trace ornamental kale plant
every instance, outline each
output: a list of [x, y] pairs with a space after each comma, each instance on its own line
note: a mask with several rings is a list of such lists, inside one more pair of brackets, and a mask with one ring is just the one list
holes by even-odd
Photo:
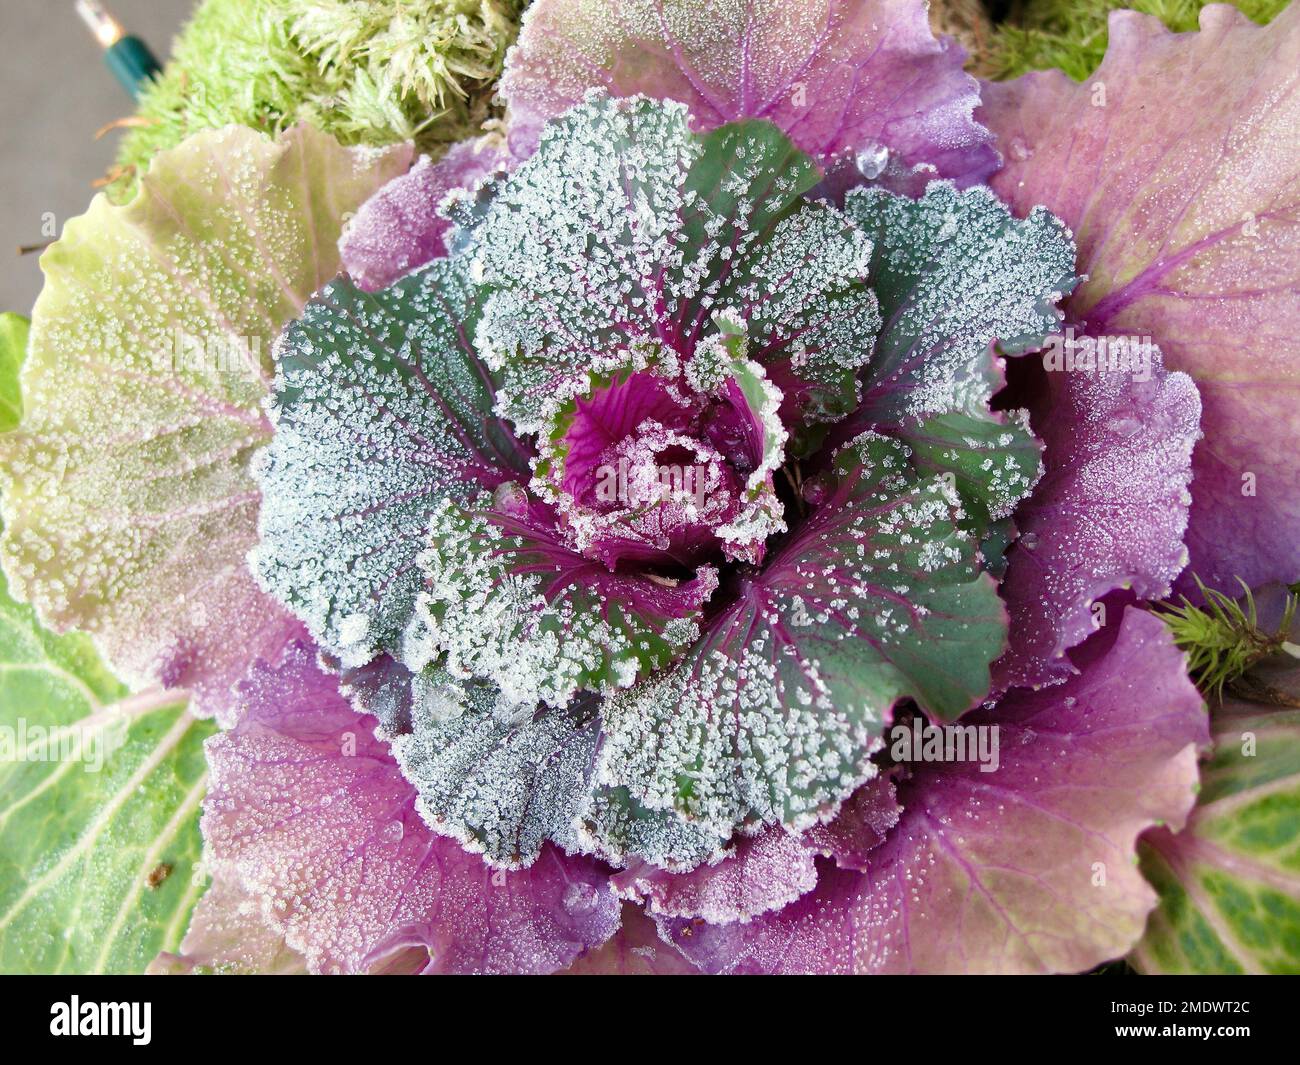
[[[932, 36], [921, 0], [536, 0], [499, 82], [506, 120], [433, 162], [400, 147], [350, 149], [303, 125], [270, 139], [238, 126], [199, 134], [158, 155], [128, 206], [97, 200], [49, 251], [22, 372], [21, 423], [3, 439], [5, 572], [47, 627], [83, 630], [135, 694], [94, 694], [91, 715], [125, 699], [127, 779], [188, 751], [161, 818], [175, 838], [199, 803], [207, 884], [158, 905], [155, 971], [732, 973], [1081, 972], [1122, 957], [1143, 971], [1297, 971], [1294, 939], [1256, 934], [1300, 917], [1294, 854], [1300, 826], [1292, 583], [1300, 579], [1296, 430], [1300, 9], [1259, 28], [1226, 6], [1206, 7], [1198, 34], [1173, 35], [1148, 16], [1116, 14], [1102, 68], [1082, 85], [1057, 72], [982, 86], [964, 72], [961, 48]], [[0, 889], [0, 946], [16, 964], [56, 965], [35, 930], [70, 905], [77, 840], [28, 886]], [[113, 966], [127, 902], [104, 891], [84, 932], [101, 968]], [[1213, 630], [1233, 683], [1199, 667], [1195, 620], [1206, 603], [1242, 625]], [[13, 603], [14, 628], [51, 663], [70, 653]], [[58, 783], [48, 766], [3, 780], [22, 804]], [[117, 685], [86, 648], [71, 685], [90, 699], [89, 669]], [[1243, 730], [1272, 745], [1260, 769], [1236, 751]], [[136, 842], [148, 865], [172, 845], [161, 835]], [[1249, 614], [1222, 594], [1244, 583]]]

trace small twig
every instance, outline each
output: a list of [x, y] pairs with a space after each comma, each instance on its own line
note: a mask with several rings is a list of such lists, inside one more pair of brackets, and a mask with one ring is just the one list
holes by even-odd
[[116, 119], [99, 128], [94, 135], [94, 139], [98, 140], [114, 129], [146, 127], [158, 124], [158, 120], [145, 116], [135, 115]]
[[101, 189], [112, 184], [121, 178], [133, 175], [136, 171], [134, 164], [125, 166], [116, 166], [104, 176], [92, 182], [92, 187], [96, 189]]

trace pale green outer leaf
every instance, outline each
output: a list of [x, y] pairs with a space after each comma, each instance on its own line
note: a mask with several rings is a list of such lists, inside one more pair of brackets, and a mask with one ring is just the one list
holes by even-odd
[[17, 426], [22, 416], [22, 402], [19, 375], [25, 356], [30, 322], [25, 317], [11, 312], [0, 313], [0, 431], [7, 431]]
[[1213, 727], [1214, 750], [1202, 772], [1202, 788], [1196, 808], [1183, 831], [1175, 834], [1160, 828], [1143, 837], [1142, 870], [1160, 894], [1160, 902], [1129, 961], [1141, 971], [1153, 973], [1300, 973], [1300, 708], [1300, 670], [1283, 654], [1258, 666], [1248, 677], [1275, 699], [1292, 702], [1292, 707], [1265, 706], [1229, 695], [1215, 712]]
[[197, 135], [156, 159], [131, 205], [116, 208], [100, 195], [41, 258], [47, 281], [34, 310], [28, 355], [21, 378], [25, 410], [20, 428], [0, 442], [5, 532], [0, 554], [16, 595], [35, 604], [43, 623], [58, 631], [88, 631], [116, 671], [135, 688], [160, 683], [191, 688], [199, 711], [211, 713], [252, 654], [273, 648], [291, 620], [255, 585], [244, 561], [255, 541], [259, 496], [247, 463], [271, 433], [261, 407], [270, 377], [272, 345], [283, 326], [338, 269], [337, 241], [346, 215], [409, 163], [410, 149], [344, 149], [325, 135], [301, 126], [272, 139], [241, 126]]
[[84, 635], [55, 636], [40, 628], [31, 608], [13, 602], [0, 579], [0, 852], [0, 973], [142, 972], [160, 950], [176, 950], [206, 880], [200, 865], [199, 807], [207, 784], [202, 742], [215, 729], [187, 713], [185, 693], [152, 691], [132, 695], [106, 670]]

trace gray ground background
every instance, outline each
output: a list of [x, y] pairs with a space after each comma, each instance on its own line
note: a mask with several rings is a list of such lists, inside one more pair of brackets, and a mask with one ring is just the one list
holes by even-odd
[[[16, 246], [40, 242], [43, 214], [52, 212], [58, 225], [84, 211], [94, 193], [91, 183], [108, 169], [115, 152], [117, 133], [109, 133], [97, 143], [93, 134], [104, 125], [133, 111], [131, 100], [103, 66], [99, 47], [76, 15], [72, 0], [0, 0], [0, 170], [0, 311], [13, 310], [28, 315], [41, 286], [38, 254], [17, 257]], [[193, 0], [106, 0], [106, 5], [131, 33], [143, 38], [164, 61], [172, 39], [193, 6]]]

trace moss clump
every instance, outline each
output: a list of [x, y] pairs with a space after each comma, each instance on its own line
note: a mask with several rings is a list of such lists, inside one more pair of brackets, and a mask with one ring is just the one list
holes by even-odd
[[[1173, 31], [1184, 32], [1198, 29], [1199, 12], [1209, 0], [1028, 0], [1014, 5], [1007, 19], [997, 26], [987, 49], [977, 58], [973, 69], [981, 76], [1000, 80], [1015, 77], [1031, 70], [1059, 68], [1076, 80], [1086, 79], [1101, 62], [1108, 42], [1107, 17], [1112, 10], [1127, 8], [1158, 17]], [[1268, 23], [1290, 0], [1233, 0], [1235, 6], [1257, 23]]]
[[491, 95], [527, 0], [204, 0], [176, 41], [162, 77], [146, 89], [118, 155], [119, 173], [110, 190], [116, 200], [128, 199], [152, 156], [199, 130], [236, 123], [272, 133], [304, 120], [349, 144], [383, 145], [413, 139], [422, 151], [437, 155], [449, 144], [474, 133], [492, 113]]

